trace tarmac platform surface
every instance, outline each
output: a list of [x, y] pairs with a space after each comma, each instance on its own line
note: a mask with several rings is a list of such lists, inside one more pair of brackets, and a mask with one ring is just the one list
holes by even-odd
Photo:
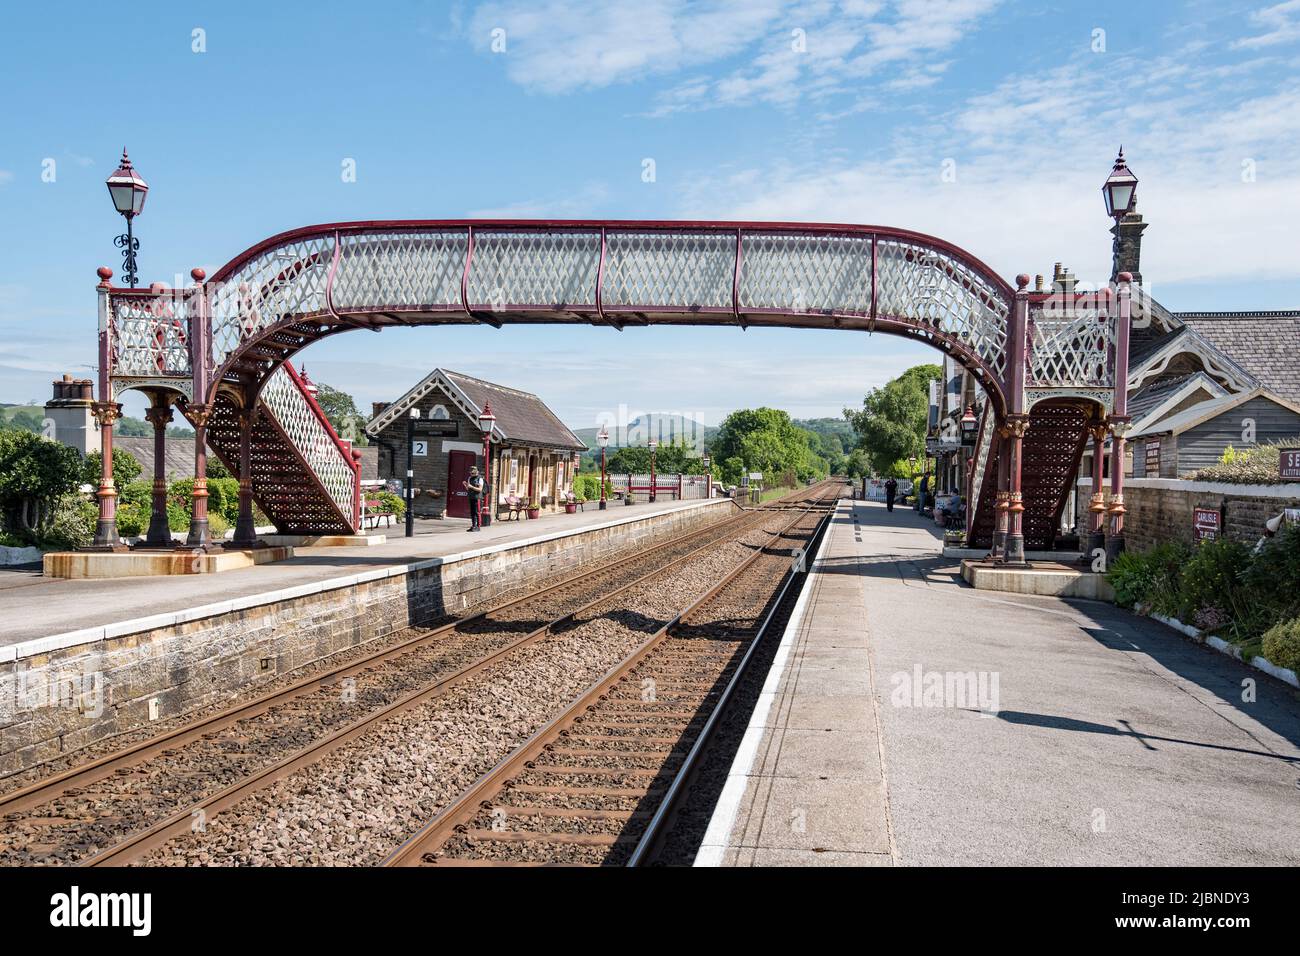
[[889, 513], [879, 503], [844, 500], [832, 521], [715, 810], [695, 865], [1300, 865], [1300, 813], [1295, 812], [1300, 765], [1300, 701], [1292, 687], [1193, 642], [1161, 624], [1098, 601], [974, 590], [961, 579], [957, 560], [941, 557], [938, 530], [905, 508]]
[[380, 545], [331, 548], [299, 548], [290, 560], [214, 575], [156, 576], [130, 578], [70, 580], [44, 577], [38, 567], [0, 567], [0, 647], [119, 621], [184, 610], [203, 605], [436, 558], [447, 558], [502, 548], [543, 537], [572, 534], [606, 524], [641, 519], [675, 510], [706, 505], [710, 502], [699, 499], [627, 506], [614, 502], [603, 512], [592, 502], [578, 514], [549, 514], [534, 520], [497, 521], [480, 532], [469, 533], [467, 519], [417, 520], [414, 538], [405, 538], [402, 523], [377, 530], [390, 536]]

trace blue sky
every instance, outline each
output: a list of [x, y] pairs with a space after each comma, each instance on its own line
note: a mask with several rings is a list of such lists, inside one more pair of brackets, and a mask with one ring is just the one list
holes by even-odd
[[[1039, 3], [990, 0], [852, 0], [848, 2], [507, 0], [479, 5], [418, 2], [27, 4], [8, 9], [0, 47], [6, 111], [0, 142], [0, 214], [5, 224], [0, 273], [0, 402], [43, 401], [59, 373], [89, 374], [94, 361], [95, 267], [120, 262], [111, 240], [121, 228], [103, 185], [124, 144], [153, 189], [138, 226], [142, 280], [175, 282], [196, 265], [213, 270], [264, 236], [301, 225], [349, 219], [466, 217], [721, 218], [875, 222], [929, 231], [965, 247], [1008, 277], [1065, 262], [1086, 282], [1107, 277], [1110, 243], [1098, 188], [1121, 141], [1140, 180], [1140, 210], [1148, 220], [1142, 267], [1150, 290], [1171, 309], [1252, 309], [1300, 307], [1300, 266], [1293, 225], [1300, 220], [1300, 1]], [[773, 404], [800, 416], [832, 414], [903, 369], [939, 354], [889, 336], [788, 330], [418, 329], [342, 335], [301, 353], [310, 374], [369, 402], [393, 398], [437, 365], [537, 391], [575, 428], [617, 409], [688, 412], [713, 424], [734, 407]], [[355, 160], [357, 181], [343, 182], [342, 163]], [[655, 182], [642, 181], [644, 159], [655, 160]]]

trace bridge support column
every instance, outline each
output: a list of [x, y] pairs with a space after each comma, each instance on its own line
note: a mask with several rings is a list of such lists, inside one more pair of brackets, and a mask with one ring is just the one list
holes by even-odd
[[153, 426], [154, 475], [152, 481], [151, 516], [146, 536], [139, 546], [149, 548], [172, 548], [172, 541], [167, 509], [166, 452], [166, 427], [173, 419], [170, 397], [164, 391], [151, 392], [151, 405], [146, 411], [146, 418]]
[[121, 415], [121, 404], [101, 401], [93, 406], [92, 412], [100, 426], [101, 444], [101, 473], [98, 494], [99, 513], [96, 531], [90, 550], [101, 551], [116, 551], [124, 549], [116, 529], [116, 509], [117, 493], [113, 476], [113, 424]]
[[1023, 439], [1028, 429], [1029, 419], [1024, 413], [1008, 416], [1009, 442], [1009, 486], [1007, 511], [1009, 518], [1004, 560], [1007, 565], [1026, 565], [1024, 550], [1022, 476]]
[[223, 546], [230, 549], [245, 549], [266, 547], [265, 543], [257, 539], [253, 507], [253, 491], [251, 473], [252, 466], [251, 461], [252, 434], [256, 422], [257, 408], [246, 405], [239, 411], [239, 510], [232, 540]]
[[206, 485], [206, 429], [213, 410], [211, 405], [189, 405], [188, 416], [195, 430], [195, 472], [192, 497], [191, 521], [185, 547], [189, 550], [208, 550], [212, 545], [209, 531], [208, 514], [208, 493]]
[[1084, 562], [1089, 563], [1096, 557], [1098, 551], [1105, 552], [1105, 520], [1106, 504], [1104, 486], [1104, 470], [1105, 440], [1109, 427], [1103, 422], [1091, 424], [1089, 429], [1093, 440], [1092, 491], [1089, 507], [1089, 525]]
[[1132, 275], [1127, 272], [1119, 272], [1116, 291], [1118, 310], [1116, 334], [1113, 412], [1109, 419], [1112, 436], [1111, 475], [1111, 498], [1108, 510], [1110, 525], [1106, 541], [1107, 566], [1125, 550], [1123, 482], [1125, 466], [1126, 436], [1131, 427], [1131, 420], [1127, 413], [1127, 384], [1131, 315], [1131, 289]]
[[[1009, 430], [1005, 423], [998, 423], [997, 428], [997, 436], [994, 440], [997, 454], [997, 467], [995, 501], [995, 527], [989, 559], [994, 562], [1005, 561], [1007, 537], [1009, 528], [1009, 513], [1010, 497], [1008, 452], [1009, 454]], [[968, 502], [968, 508], [973, 509], [979, 506], [977, 502]]]

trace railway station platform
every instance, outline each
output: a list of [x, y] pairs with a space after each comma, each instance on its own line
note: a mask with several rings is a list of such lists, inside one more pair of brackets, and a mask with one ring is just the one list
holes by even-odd
[[1095, 599], [980, 590], [963, 581], [959, 560], [943, 557], [934, 526], [904, 508], [888, 514], [879, 503], [845, 500], [839, 504], [720, 791], [695, 866], [846, 865], [1300, 865], [1300, 818], [1294, 812], [1296, 766], [1300, 766], [1300, 705], [1291, 686], [1188, 640], [1171, 628]]

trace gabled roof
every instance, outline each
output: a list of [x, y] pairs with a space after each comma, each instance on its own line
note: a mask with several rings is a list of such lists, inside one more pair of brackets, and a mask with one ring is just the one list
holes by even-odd
[[1237, 391], [1247, 391], [1262, 384], [1232, 356], [1220, 349], [1188, 324], [1180, 329], [1150, 343], [1135, 355], [1131, 351], [1128, 384], [1130, 389], [1140, 388], [1144, 382], [1159, 375], [1179, 354], [1188, 353], [1195, 355], [1212, 377], [1225, 379], [1229, 387]]
[[466, 416], [475, 421], [485, 405], [490, 402], [496, 421], [492, 434], [501, 441], [563, 449], [586, 450], [586, 445], [534, 394], [503, 386], [457, 372], [437, 369], [373, 418], [366, 427], [367, 434], [374, 436], [404, 415], [436, 387], [448, 396]]
[[1146, 435], [1171, 433], [1175, 436], [1257, 397], [1262, 397], [1300, 415], [1300, 404], [1288, 400], [1263, 388], [1256, 388], [1249, 391], [1227, 396], [1198, 404], [1154, 423], [1130, 435], [1131, 439]]
[[1212, 399], [1224, 397], [1229, 393], [1225, 388], [1203, 371], [1159, 380], [1148, 386], [1143, 387], [1128, 399], [1128, 411], [1134, 423], [1134, 428], [1140, 431], [1172, 410], [1198, 392], [1203, 392]]
[[1248, 372], [1260, 386], [1292, 401], [1300, 402], [1300, 311], [1258, 311], [1254, 312], [1193, 312], [1177, 313], [1177, 318], [1194, 333]]

